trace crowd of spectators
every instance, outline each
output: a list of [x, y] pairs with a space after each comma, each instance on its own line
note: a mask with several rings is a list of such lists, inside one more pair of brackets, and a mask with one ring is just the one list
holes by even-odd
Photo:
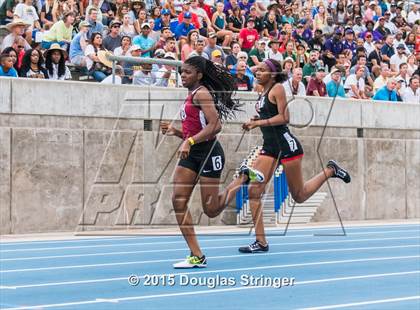
[[[287, 94], [381, 100], [420, 103], [419, 75], [420, 47], [420, 1], [368, 0], [280, 0], [274, 1], [236, 0], [6, 0], [0, 0], [0, 24], [10, 32], [0, 43], [0, 76], [52, 79], [59, 80], [71, 79], [70, 67], [78, 67], [98, 82], [111, 83], [111, 62], [107, 59], [107, 55], [153, 58], [183, 61], [190, 57], [199, 55], [227, 68], [236, 79], [237, 89], [241, 91], [259, 90], [254, 76], [258, 65], [268, 58], [280, 62], [288, 79], [284, 84]], [[135, 64], [125, 61], [116, 66], [115, 83], [173, 87], [180, 86], [180, 76], [176, 66], [170, 65]]]

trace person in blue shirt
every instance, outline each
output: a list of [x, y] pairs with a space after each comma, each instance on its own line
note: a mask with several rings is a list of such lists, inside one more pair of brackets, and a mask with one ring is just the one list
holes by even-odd
[[192, 30], [196, 28], [195, 27], [192, 23], [191, 25], [191, 20], [192, 16], [190, 12], [186, 12], [185, 14], [184, 12], [184, 18], [182, 23], [179, 23], [175, 30], [175, 35], [176, 39], [181, 41], [180, 47], [181, 45], [182, 47], [182, 41], [183, 39], [186, 43], [188, 33]]
[[14, 69], [13, 65], [13, 61], [11, 56], [8, 55], [10, 54], [2, 54], [0, 57], [0, 76], [5, 77], [18, 77], [17, 71]]
[[390, 78], [392, 79], [389, 79], [386, 85], [378, 90], [374, 96], [372, 100], [389, 101], [395, 102], [399, 100], [398, 99], [396, 90], [397, 82], [394, 78]]
[[347, 29], [345, 32], [345, 39], [343, 42], [343, 46], [344, 50], [349, 49], [347, 50], [351, 50], [353, 55], [355, 55], [356, 50], [357, 46], [356, 42], [354, 40], [354, 31], [351, 29]]
[[90, 25], [91, 26], [87, 35], [88, 39], [90, 39], [92, 34], [95, 33], [103, 33], [104, 27], [102, 23], [97, 21], [98, 10], [95, 8], [90, 8], [88, 12], [88, 15], [86, 20]]
[[133, 45], [138, 45], [141, 49], [141, 57], [143, 58], [147, 58], [152, 56], [152, 52], [154, 49], [155, 45], [155, 41], [151, 38], [150, 39], [149, 35], [151, 31], [151, 27], [149, 23], [142, 23], [141, 28], [142, 34], [135, 37], [134, 37], [133, 41]]
[[161, 17], [155, 20], [155, 25], [153, 30], [156, 31], [161, 31], [162, 28], [167, 27], [168, 27], [169, 29], [171, 20], [170, 15], [170, 10], [165, 8], [161, 10]]
[[327, 40], [324, 45], [323, 60], [326, 65], [328, 65], [329, 68], [333, 67], [336, 63], [336, 58], [337, 60], [339, 56], [344, 50], [344, 46], [341, 40], [343, 35], [341, 29], [336, 29], [335, 33], [334, 33], [333, 37]]
[[329, 97], [340, 97], [345, 98], [346, 96], [344, 88], [341, 82], [342, 72], [338, 69], [336, 68], [331, 71], [331, 81], [329, 81], [326, 85], [327, 92]]

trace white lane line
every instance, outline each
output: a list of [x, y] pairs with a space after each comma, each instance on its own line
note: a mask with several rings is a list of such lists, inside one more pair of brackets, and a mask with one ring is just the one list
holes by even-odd
[[[167, 262], [173, 262], [179, 260], [183, 258], [173, 258], [169, 259], [154, 260], [140, 261], [134, 261], [111, 263], [90, 264], [76, 265], [69, 265], [49, 267], [32, 268], [18, 269], [12, 269], [0, 270], [0, 273], [12, 273], [23, 272], [40, 271], [51, 270], [74, 269], [82, 268], [101, 267], [117, 266], [130, 265], [149, 264]], [[352, 251], [358, 251], [362, 250], [367, 251], [371, 250], [388, 249], [415, 248], [419, 248], [420, 244], [414, 244], [412, 245], [392, 246], [370, 247], [346, 248], [339, 249], [335, 248], [324, 249], [320, 250], [310, 250], [290, 251], [280, 252], [262, 253], [259, 255], [264, 256], [286, 255], [295, 254], [320, 253], [328, 253]], [[240, 254], [238, 255], [210, 256], [207, 258], [210, 259], [243, 258], [251, 258], [256, 256]]]
[[[369, 262], [401, 260], [407, 260], [420, 258], [420, 256], [408, 256], [386, 257], [382, 257], [344, 260], [324, 261], [278, 265], [258, 266], [246, 267], [230, 269], [220, 269], [212, 270], [210, 269], [199, 271], [170, 273], [171, 275], [208, 274], [216, 273], [217, 274], [225, 272], [237, 272], [272, 269], [280, 269], [295, 268], [311, 266], [331, 265], [338, 264], [360, 263]], [[5, 289], [16, 289], [40, 287], [83, 284], [97, 283], [119, 281], [128, 281], [128, 275], [123, 277], [83, 280], [75, 281], [55, 282], [21, 285], [3, 287]], [[169, 275], [167, 274], [156, 274], [156, 276]], [[420, 271], [415, 271], [415, 273], [420, 273]], [[139, 276], [139, 278], [144, 278], [144, 276]]]
[[299, 310], [318, 310], [331, 309], [335, 309], [351, 307], [366, 305], [380, 304], [387, 303], [391, 303], [405, 301], [415, 300], [419, 300], [420, 299], [420, 295], [415, 295], [417, 296], [410, 296], [398, 298], [385, 299], [375, 300], [366, 301], [362, 302], [358, 302], [342, 304], [331, 305], [325, 306], [321, 306], [306, 308], [302, 308]]
[[[71, 306], [91, 304], [97, 303], [112, 302], [119, 303], [117, 302], [140, 300], [154, 299], [168, 297], [188, 296], [195, 295], [211, 294], [254, 289], [267, 288], [266, 286], [246, 286], [244, 287], [238, 287], [223, 289], [212, 289], [184, 292], [160, 294], [141, 296], [134, 296], [117, 298], [107, 299], [103, 301], [99, 299], [73, 302], [64, 303], [48, 304], [32, 306], [26, 306], [3, 309], [6, 310], [17, 310], [32, 309], [47, 308]], [[334, 278], [328, 278], [305, 281], [295, 281], [294, 285], [303, 285], [343, 281], [349, 281], [354, 280], [376, 278], [398, 276], [419, 273], [420, 271], [411, 271], [407, 272], [388, 273], [354, 276]]]
[[[0, 236], [0, 246], [2, 247], [22, 245], [38, 245], [64, 243], [77, 243], [90, 242], [107, 241], [126, 240], [143, 238], [152, 239], [159, 239], [168, 235], [150, 236], [145, 234], [141, 235], [137, 235], [133, 234], [132, 236], [110, 236], [84, 237], [83, 235], [73, 237], [76, 239], [51, 240], [41, 241], [43, 240], [35, 241], [30, 241], [2, 242], [2, 238]], [[406, 224], [396, 225], [386, 225], [358, 226], [347, 226], [345, 230], [350, 231], [365, 230], [381, 228], [411, 228], [416, 227], [420, 228], [419, 224], [411, 223]], [[298, 228], [293, 228], [289, 228], [289, 232], [327, 231], [331, 230], [332, 231], [337, 229], [334, 227], [322, 227], [318, 228], [314, 227]], [[221, 233], [214, 233], [210, 231], [208, 232], [204, 232], [199, 235], [204, 236], [210, 236], [210, 238], [213, 234], [217, 235]], [[232, 235], [237, 234], [242, 234], [250, 230], [244, 228], [242, 232], [238, 231], [232, 232]], [[281, 233], [277, 228], [275, 230], [268, 228], [267, 231]], [[176, 235], [171, 232], [170, 237], [179, 237], [182, 235]], [[383, 230], [376, 230], [377, 232], [381, 232]]]
[[[70, 258], [79, 257], [101, 256], [124, 255], [129, 254], [150, 253], [167, 252], [182, 251], [186, 251], [186, 248], [176, 248], [172, 249], [147, 250], [131, 251], [112, 252], [98, 253], [92, 253], [74, 254], [64, 255], [44, 256], [26, 257], [10, 258], [0, 259], [0, 262], [13, 261], [39, 260], [44, 259]], [[406, 237], [384, 238], [355, 239], [351, 239], [327, 241], [301, 242], [277, 243], [270, 243], [270, 246], [275, 246], [280, 245], [284, 246], [289, 245], [299, 245], [322, 244], [347, 243], [354, 243], [370, 241], [382, 241], [399, 240], [420, 239], [420, 236], [415, 236], [413, 237]], [[241, 245], [231, 245], [229, 246], [205, 247], [201, 248], [206, 250], [210, 249], [217, 249], [236, 248]]]
[[[179, 241], [172, 241], [150, 242], [123, 243], [119, 244], [94, 245], [72, 246], [54, 247], [36, 248], [18, 249], [0, 250], [0, 253], [20, 252], [35, 251], [62, 250], [68, 249], [97, 248], [128, 246], [152, 245], [165, 244], [185, 244], [185, 240]], [[370, 232], [348, 233], [347, 236], [369, 235], [382, 234], [402, 233], [407, 232], [413, 232], [420, 233], [420, 230], [396, 230], [392, 231], [377, 232], [375, 231]], [[253, 234], [248, 237], [234, 238], [226, 238], [204, 239], [200, 240], [200, 243], [211, 242], [232, 241], [249, 240], [255, 236]], [[281, 238], [285, 239], [294, 238], [314, 237], [314, 234], [299, 235], [273, 236], [267, 235], [270, 239]], [[341, 236], [344, 238], [346, 236]]]

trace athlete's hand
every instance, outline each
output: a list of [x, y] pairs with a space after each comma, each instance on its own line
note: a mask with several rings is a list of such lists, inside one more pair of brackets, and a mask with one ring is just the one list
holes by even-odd
[[171, 126], [170, 122], [166, 122], [162, 121], [160, 122], [160, 126], [162, 134], [169, 136], [175, 136], [177, 131], [174, 127]]
[[242, 125], [242, 128], [247, 131], [251, 130], [257, 127], [258, 127], [257, 120], [251, 119], [251, 120], [247, 122]]
[[189, 142], [188, 140], [184, 140], [184, 141], [181, 145], [178, 151], [178, 156], [182, 159], [186, 159], [188, 157], [190, 150], [191, 147]]

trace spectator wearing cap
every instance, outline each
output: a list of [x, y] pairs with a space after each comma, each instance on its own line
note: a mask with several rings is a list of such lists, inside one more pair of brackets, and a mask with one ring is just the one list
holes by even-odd
[[368, 55], [375, 50], [375, 48], [373, 38], [373, 34], [370, 32], [366, 32], [365, 34], [363, 46], [366, 52], [366, 55]]
[[360, 16], [356, 16], [355, 20], [355, 24], [354, 24], [353, 28], [352, 28], [356, 36], [361, 33], [365, 32], [367, 30], [366, 26], [362, 23], [362, 17]]
[[387, 63], [382, 63], [380, 67], [380, 75], [375, 79], [374, 84], [374, 92], [376, 92], [381, 88], [386, 85], [391, 76], [391, 72]]
[[[179, 73], [177, 71], [175, 66], [168, 65], [164, 64], [156, 73], [155, 79], [156, 81], [154, 85], [156, 86], [167, 87], [177, 87], [177, 83], [181, 84], [181, 77]], [[168, 52], [166, 52], [163, 58], [167, 60], [176, 60], [176, 56], [174, 53]]]
[[120, 44], [120, 46], [114, 49], [114, 55], [117, 56], [131, 56], [131, 54], [129, 52], [130, 49], [132, 45], [132, 40], [130, 36], [122, 36]]
[[242, 51], [238, 42], [233, 42], [231, 45], [231, 49], [232, 53], [226, 57], [225, 64], [225, 65], [229, 70], [237, 63], [238, 59], [238, 53]]
[[330, 79], [330, 81], [326, 83], [326, 87], [327, 93], [329, 97], [339, 97], [346, 98], [346, 96], [344, 88], [342, 84], [342, 71], [337, 68], [333, 68], [330, 74], [331, 81]]
[[17, 48], [17, 43], [20, 39], [21, 40], [25, 50], [27, 50], [31, 49], [31, 47], [28, 42], [24, 39], [22, 35], [25, 33], [25, 29], [28, 25], [26, 22], [21, 19], [15, 19], [10, 23], [6, 25], [6, 29], [10, 31], [10, 33], [5, 37], [4, 38], [2, 43], [0, 47], [0, 52], [4, 50], [5, 48], [10, 47]]
[[93, 7], [91, 8], [86, 10], [87, 14], [86, 21], [88, 21], [91, 27], [90, 28], [87, 36], [89, 40], [90, 39], [92, 34], [95, 33], [103, 33], [103, 28], [104, 28], [103, 24], [99, 21], [98, 20], [98, 9]]
[[79, 24], [79, 33], [74, 36], [70, 44], [69, 54], [70, 62], [75, 65], [86, 67], [86, 60], [87, 56], [85, 56], [85, 50], [88, 44], [88, 33], [91, 26], [89, 22], [85, 21], [81, 21]]
[[246, 28], [244, 28], [240, 31], [239, 36], [239, 43], [243, 51], [248, 52], [254, 47], [256, 41], [258, 41], [259, 37], [258, 30], [254, 29], [255, 25], [255, 19], [251, 17], [247, 19]]
[[169, 28], [170, 26], [170, 22], [171, 14], [169, 9], [164, 8], [164, 9], [161, 10], [161, 16], [157, 19], [155, 21], [154, 31], [161, 31], [163, 27], [164, 28]]
[[[123, 62], [122, 65], [124, 69], [125, 75], [123, 79], [123, 84], [131, 84], [132, 82], [132, 77], [135, 70], [139, 68], [138, 64], [134, 64], [126, 62]], [[134, 58], [141, 57], [141, 50], [140, 46], [135, 45], [131, 45], [131, 46], [128, 51], [127, 54]]]
[[302, 83], [303, 73], [301, 68], [294, 68], [292, 72], [292, 77], [291, 77], [282, 84], [284, 88], [286, 96], [292, 97], [295, 96], [305, 96], [306, 94], [306, 90], [304, 84]]
[[418, 75], [414, 75], [410, 80], [409, 83], [409, 87], [406, 87], [402, 93], [402, 96], [403, 102], [408, 103], [420, 104], [420, 79]]
[[318, 67], [320, 67], [319, 62], [319, 52], [315, 50], [312, 50], [310, 53], [309, 58], [309, 62], [303, 66], [303, 72], [304, 84], [308, 84], [312, 76], [317, 70]]
[[407, 46], [403, 38], [403, 32], [400, 30], [398, 30], [396, 34], [394, 39], [393, 46], [395, 51], [397, 50], [398, 46], [403, 45], [405, 50], [406, 54], [407, 55], [411, 54], [411, 52], [409, 48]]
[[372, 67], [375, 66], [379, 66], [382, 62], [383, 58], [382, 57], [382, 53], [381, 51], [383, 44], [381, 40], [376, 40], [374, 43], [374, 49], [368, 56], [368, 66], [371, 71], [372, 69]]
[[206, 44], [204, 39], [199, 37], [193, 51], [189, 54], [189, 58], [195, 56], [200, 56], [208, 60], [211, 60], [206, 52], [204, 52], [205, 46]]
[[378, 25], [375, 29], [375, 32], [379, 34], [381, 37], [379, 38], [385, 40], [385, 38], [386, 36], [391, 34], [391, 32], [389, 29], [385, 27], [385, 17], [381, 16], [378, 21]]
[[149, 36], [151, 29], [151, 27], [149, 23], [143, 23], [141, 27], [141, 34], [133, 38], [133, 44], [136, 45], [140, 46], [141, 50], [141, 57], [146, 58], [151, 57], [153, 51], [155, 47], [155, 41], [151, 38]]
[[223, 65], [223, 63], [221, 51], [216, 49], [217, 50], [214, 50], [211, 54], [211, 60], [212, 62], [217, 64], [219, 65]]
[[72, 77], [69, 69], [65, 64], [66, 54], [66, 50], [61, 47], [58, 43], [53, 43], [45, 53], [45, 66], [48, 74], [48, 78], [52, 80], [70, 80]]
[[[388, 29], [391, 34], [396, 34], [396, 33], [398, 30], [398, 28], [394, 22], [392, 21], [391, 20], [390, 16], [391, 16], [389, 12], [385, 12], [383, 17], [384, 17], [385, 22], [384, 25], [385, 28]], [[395, 19], [394, 17], [393, 20]]]
[[289, 24], [293, 25], [295, 22], [295, 20], [293, 16], [292, 15], [292, 7], [290, 5], [285, 8], [285, 14], [283, 15], [282, 16], [281, 20], [282, 24]]
[[403, 63], [407, 63], [408, 60], [406, 54], [405, 49], [405, 45], [403, 44], [399, 44], [396, 49], [397, 53], [393, 55], [392, 56], [390, 59], [390, 66], [391, 70], [393, 73], [397, 73], [399, 70], [400, 65]]
[[382, 59], [382, 61], [388, 64], [390, 64], [390, 60], [391, 58], [395, 53], [393, 45], [394, 37], [393, 35], [387, 35], [385, 38], [385, 42], [381, 49]]
[[295, 67], [295, 62], [292, 57], [288, 57], [284, 59], [282, 67], [283, 71], [284, 74], [289, 78], [291, 78], [293, 75], [293, 70]]
[[259, 40], [255, 48], [254, 48], [249, 52], [248, 65], [251, 69], [253, 72], [255, 68], [256, 70], [256, 66], [265, 59], [265, 52], [266, 42], [263, 40]]
[[182, 1], [177, 1], [177, 3], [175, 6], [175, 1], [173, 0], [167, 0], [166, 2], [165, 0], [163, 7], [164, 9], [168, 9], [170, 12], [170, 17], [172, 18], [176, 18], [178, 14], [178, 10], [179, 11], [183, 9], [178, 7], [181, 5], [182, 7]]
[[249, 14], [248, 19], [250, 19], [250, 18], [254, 20], [254, 29], [257, 30], [258, 33], [260, 33], [263, 31], [264, 27], [263, 23], [264, 21], [263, 17], [260, 17], [258, 12], [256, 6], [252, 6]]
[[323, 61], [330, 67], [334, 66], [338, 57], [338, 55], [342, 53], [344, 50], [344, 45], [342, 41], [342, 33], [341, 29], [337, 29], [333, 37], [325, 42], [323, 56]]
[[394, 102], [398, 101], [397, 94], [396, 90], [397, 82], [395, 78], [391, 78], [387, 81], [386, 85], [379, 89], [375, 94], [373, 98], [373, 100], [385, 101], [389, 101]]
[[221, 1], [216, 4], [216, 13], [215, 11], [212, 17], [212, 27], [215, 29], [217, 36], [218, 39], [223, 39], [222, 46], [226, 47], [229, 46], [233, 38], [233, 32], [229, 30], [226, 30], [227, 22], [225, 13], [223, 13], [224, 5]]
[[216, 44], [217, 42], [217, 34], [215, 33], [210, 33], [209, 35], [208, 42], [207, 46], [204, 49], [204, 53], [206, 53], [208, 57], [208, 59], [211, 59], [211, 55], [214, 50], [218, 50], [221, 52], [222, 56], [222, 59], [224, 62], [225, 58], [226, 58], [222, 48]]
[[294, 40], [298, 43], [307, 44], [307, 42], [303, 35], [305, 28], [304, 24], [300, 23], [299, 23], [294, 31], [292, 37], [293, 35]]
[[314, 77], [311, 77], [308, 84], [307, 89], [306, 95], [309, 96], [313, 96], [322, 97], [326, 96], [327, 92], [326, 91], [326, 86], [323, 80], [326, 74], [325, 72], [325, 68], [323, 67], [318, 67]]
[[176, 39], [180, 41], [180, 47], [182, 47], [186, 42], [188, 33], [192, 30], [196, 28], [195, 27], [191, 22], [192, 15], [190, 12], [186, 12], [183, 16], [183, 21], [177, 25], [174, 32]]
[[365, 67], [360, 65], [356, 65], [354, 74], [350, 74], [346, 79], [344, 86], [344, 90], [345, 88], [348, 92], [348, 96], [351, 98], [358, 99], [367, 99], [368, 97], [366, 96], [365, 87], [365, 77], [364, 79], [365, 71]]
[[346, 51], [346, 49], [353, 51], [352, 52], [354, 56], [356, 51], [357, 46], [356, 42], [354, 40], [354, 31], [351, 29], [347, 29], [345, 32], [345, 37], [343, 43], [343, 47]]
[[191, 0], [185, 0], [183, 1], [182, 10], [180, 14], [178, 14], [178, 22], [181, 23], [183, 22], [185, 12], [186, 13], [190, 13], [191, 15], [191, 22], [197, 30], [200, 29], [200, 25], [197, 14], [191, 12]]
[[121, 37], [119, 33], [120, 33], [121, 22], [118, 20], [112, 20], [110, 24], [110, 30], [108, 34], [104, 39], [103, 42], [103, 46], [105, 49], [113, 52], [116, 48], [121, 46]]
[[280, 43], [277, 39], [273, 38], [275, 39], [271, 39], [268, 44], [269, 50], [268, 48], [267, 57], [269, 59], [273, 59], [279, 62], [280, 63], [282, 63], [284, 59], [282, 53], [279, 52]]
[[63, 19], [54, 24], [49, 31], [44, 34], [42, 43], [41, 45], [43, 49], [48, 49], [52, 44], [57, 43], [62, 47], [67, 48], [70, 44], [72, 40], [73, 24], [75, 20], [75, 14], [70, 11], [64, 15]]

